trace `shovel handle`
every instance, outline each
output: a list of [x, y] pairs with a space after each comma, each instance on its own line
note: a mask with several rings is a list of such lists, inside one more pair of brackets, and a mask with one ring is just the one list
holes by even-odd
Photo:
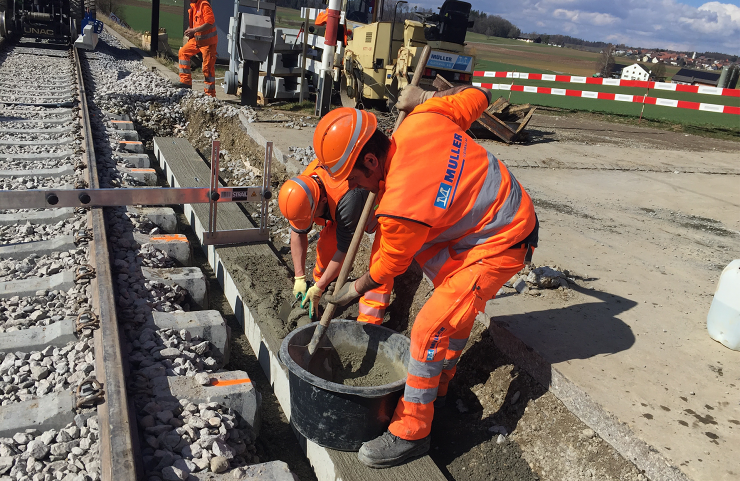
[[[364, 230], [366, 223], [374, 208], [376, 194], [371, 192], [368, 196], [362, 213], [356, 228], [336, 282], [334, 292], [338, 292], [344, 284], [352, 268], [354, 261]], [[316, 349], [321, 338], [334, 315], [336, 308], [336, 304], [328, 303], [327, 307], [324, 311], [321, 319], [307, 347], [308, 354], [312, 356]], [[426, 45], [422, 51], [410, 85], [416, 86], [420, 81], [431, 52], [429, 45]], [[407, 112], [400, 112], [395, 124], [394, 133], [405, 118], [407, 114]]]

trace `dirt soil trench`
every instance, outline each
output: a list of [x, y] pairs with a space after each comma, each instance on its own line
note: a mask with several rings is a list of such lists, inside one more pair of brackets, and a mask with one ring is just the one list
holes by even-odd
[[[563, 406], [556, 397], [502, 354], [485, 328], [477, 323], [458, 366], [458, 373], [451, 385], [446, 406], [439, 409], [433, 425], [431, 457], [449, 480], [645, 480], [645, 475]], [[656, 242], [656, 234], [638, 234], [653, 229], [644, 219], [659, 220], [701, 238], [707, 232], [714, 235], [698, 252], [685, 251], [714, 276], [721, 267], [723, 255], [738, 248], [736, 233], [740, 226], [725, 214], [712, 218], [655, 206], [626, 213], [632, 219], [625, 228], [624, 211], [606, 203], [587, 206], [589, 185], [580, 186], [571, 198], [549, 194], [548, 184], [565, 182], [574, 174], [571, 170], [521, 169], [514, 172], [534, 198], [543, 227], [541, 242], [546, 246], [536, 260], [571, 267], [559, 256], [549, 255], [557, 250], [559, 229], [567, 228], [611, 235], [626, 229], [636, 235], [630, 237], [630, 248], [640, 252], [639, 235], [646, 245]], [[532, 124], [536, 135], [551, 140], [522, 146], [507, 146], [491, 142], [487, 146], [493, 153], [523, 151], [522, 156], [563, 155], [582, 149], [586, 158], [595, 147], [619, 158], [621, 149], [662, 148], [665, 156], [710, 148], [728, 156], [738, 144], [661, 131], [606, 123], [594, 124], [593, 119], [577, 115], [561, 117], [541, 116]], [[277, 316], [282, 304], [291, 299], [292, 260], [290, 256], [287, 224], [272, 203], [272, 240], [268, 250], [286, 267], [284, 272], [267, 272], [259, 258], [238, 258], [243, 271], [234, 274], [251, 280], [253, 295], [248, 302], [269, 325], [279, 339], [306, 321], [305, 310], [295, 309], [285, 321]], [[246, 138], [234, 119], [208, 119], [189, 118], [196, 132], [214, 121], [229, 156], [222, 160], [222, 179], [232, 185], [244, 185], [244, 175], [260, 183], [262, 150]], [[433, 291], [416, 263], [397, 282], [383, 324], [408, 336], [415, 317]], [[571, 288], [543, 291], [530, 296], [516, 295], [513, 289], [505, 288], [500, 300], [524, 312], [533, 301], [554, 306], [579, 306], [588, 291], [599, 287], [589, 275], [591, 266], [576, 264], [573, 268]], [[253, 372], [259, 368], [243, 336], [235, 336], [236, 350], [243, 353], [232, 360], [229, 367]], [[350, 277], [356, 278], [367, 270], [373, 236], [365, 236]], [[293, 443], [273, 433], [263, 438], [265, 452], [280, 453]], [[292, 456], [290, 463], [301, 479], [309, 479], [307, 463]], [[318, 231], [311, 232], [307, 269], [313, 268]], [[337, 314], [338, 318], [354, 319], [358, 315], [356, 302]], [[276, 433], [290, 433], [284, 418], [279, 414], [273, 424]], [[193, 138], [193, 142], [207, 158], [209, 141]], [[280, 171], [271, 180], [275, 191], [288, 175]], [[612, 262], [606, 249], [600, 261], [608, 265]], [[677, 163], [687, 163], [690, 158], [678, 156]], [[597, 172], [606, 180], [615, 173]], [[667, 151], [670, 145], [678, 145], [678, 150]], [[726, 163], [723, 157], [715, 163]]]

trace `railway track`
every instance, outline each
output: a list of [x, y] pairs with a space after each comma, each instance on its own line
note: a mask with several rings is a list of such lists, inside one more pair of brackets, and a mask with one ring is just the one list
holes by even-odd
[[[108, 53], [81, 53], [54, 45], [20, 40], [17, 44], [0, 46], [0, 185], [3, 191], [25, 191], [12, 197], [0, 197], [0, 479], [63, 480], [133, 480], [238, 479], [248, 465], [260, 462], [254, 442], [259, 429], [260, 397], [244, 371], [223, 371], [229, 355], [230, 332], [219, 312], [208, 310], [208, 290], [203, 272], [190, 265], [193, 253], [184, 235], [180, 235], [172, 208], [117, 205], [126, 204], [131, 194], [102, 188], [140, 188], [133, 194], [153, 193], [151, 204], [163, 204], [154, 189], [139, 189], [159, 182], [129, 117], [104, 110], [112, 97], [110, 88], [128, 67]], [[104, 193], [108, 208], [85, 207]], [[140, 65], [125, 75], [141, 75]]]

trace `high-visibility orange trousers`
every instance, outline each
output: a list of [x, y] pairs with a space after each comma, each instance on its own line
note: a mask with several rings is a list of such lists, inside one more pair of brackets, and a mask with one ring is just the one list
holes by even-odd
[[[386, 309], [390, 302], [391, 293], [393, 286], [392, 281], [364, 294], [360, 300], [358, 321], [379, 325], [382, 323]], [[325, 227], [321, 231], [317, 245], [316, 263], [313, 272], [314, 281], [318, 281], [331, 260], [337, 251], [336, 230], [336, 223], [329, 221]], [[379, 234], [373, 245], [371, 256], [375, 257], [379, 244]]]
[[180, 82], [184, 84], [192, 85], [192, 80], [190, 59], [200, 51], [203, 56], [203, 63], [202, 67], [205, 85], [204, 91], [208, 96], [216, 97], [215, 82], [215, 64], [217, 55], [216, 50], [217, 45], [209, 45], [198, 47], [194, 38], [191, 38], [184, 46], [179, 49], [179, 72]]
[[466, 344], [478, 312], [484, 311], [486, 302], [494, 297], [503, 284], [523, 268], [526, 248], [508, 249], [499, 255], [484, 259], [450, 276], [441, 283], [416, 317], [411, 333], [410, 358], [404, 395], [399, 401], [389, 428], [392, 434], [407, 440], [419, 440], [429, 435], [434, 414], [434, 401], [437, 397], [446, 395], [448, 386], [456, 371], [456, 365]]

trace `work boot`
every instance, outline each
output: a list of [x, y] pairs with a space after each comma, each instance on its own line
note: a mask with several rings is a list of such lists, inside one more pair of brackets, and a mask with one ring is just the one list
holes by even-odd
[[418, 456], [427, 452], [430, 448], [430, 435], [424, 438], [417, 440], [406, 440], [396, 436], [387, 431], [377, 438], [368, 442], [363, 443], [358, 453], [358, 459], [364, 464], [373, 468], [382, 468], [391, 467], [399, 464], [408, 458]]
[[173, 86], [177, 88], [193, 89], [191, 84], [186, 84], [184, 83], [180, 82], [178, 83], [174, 83]]

